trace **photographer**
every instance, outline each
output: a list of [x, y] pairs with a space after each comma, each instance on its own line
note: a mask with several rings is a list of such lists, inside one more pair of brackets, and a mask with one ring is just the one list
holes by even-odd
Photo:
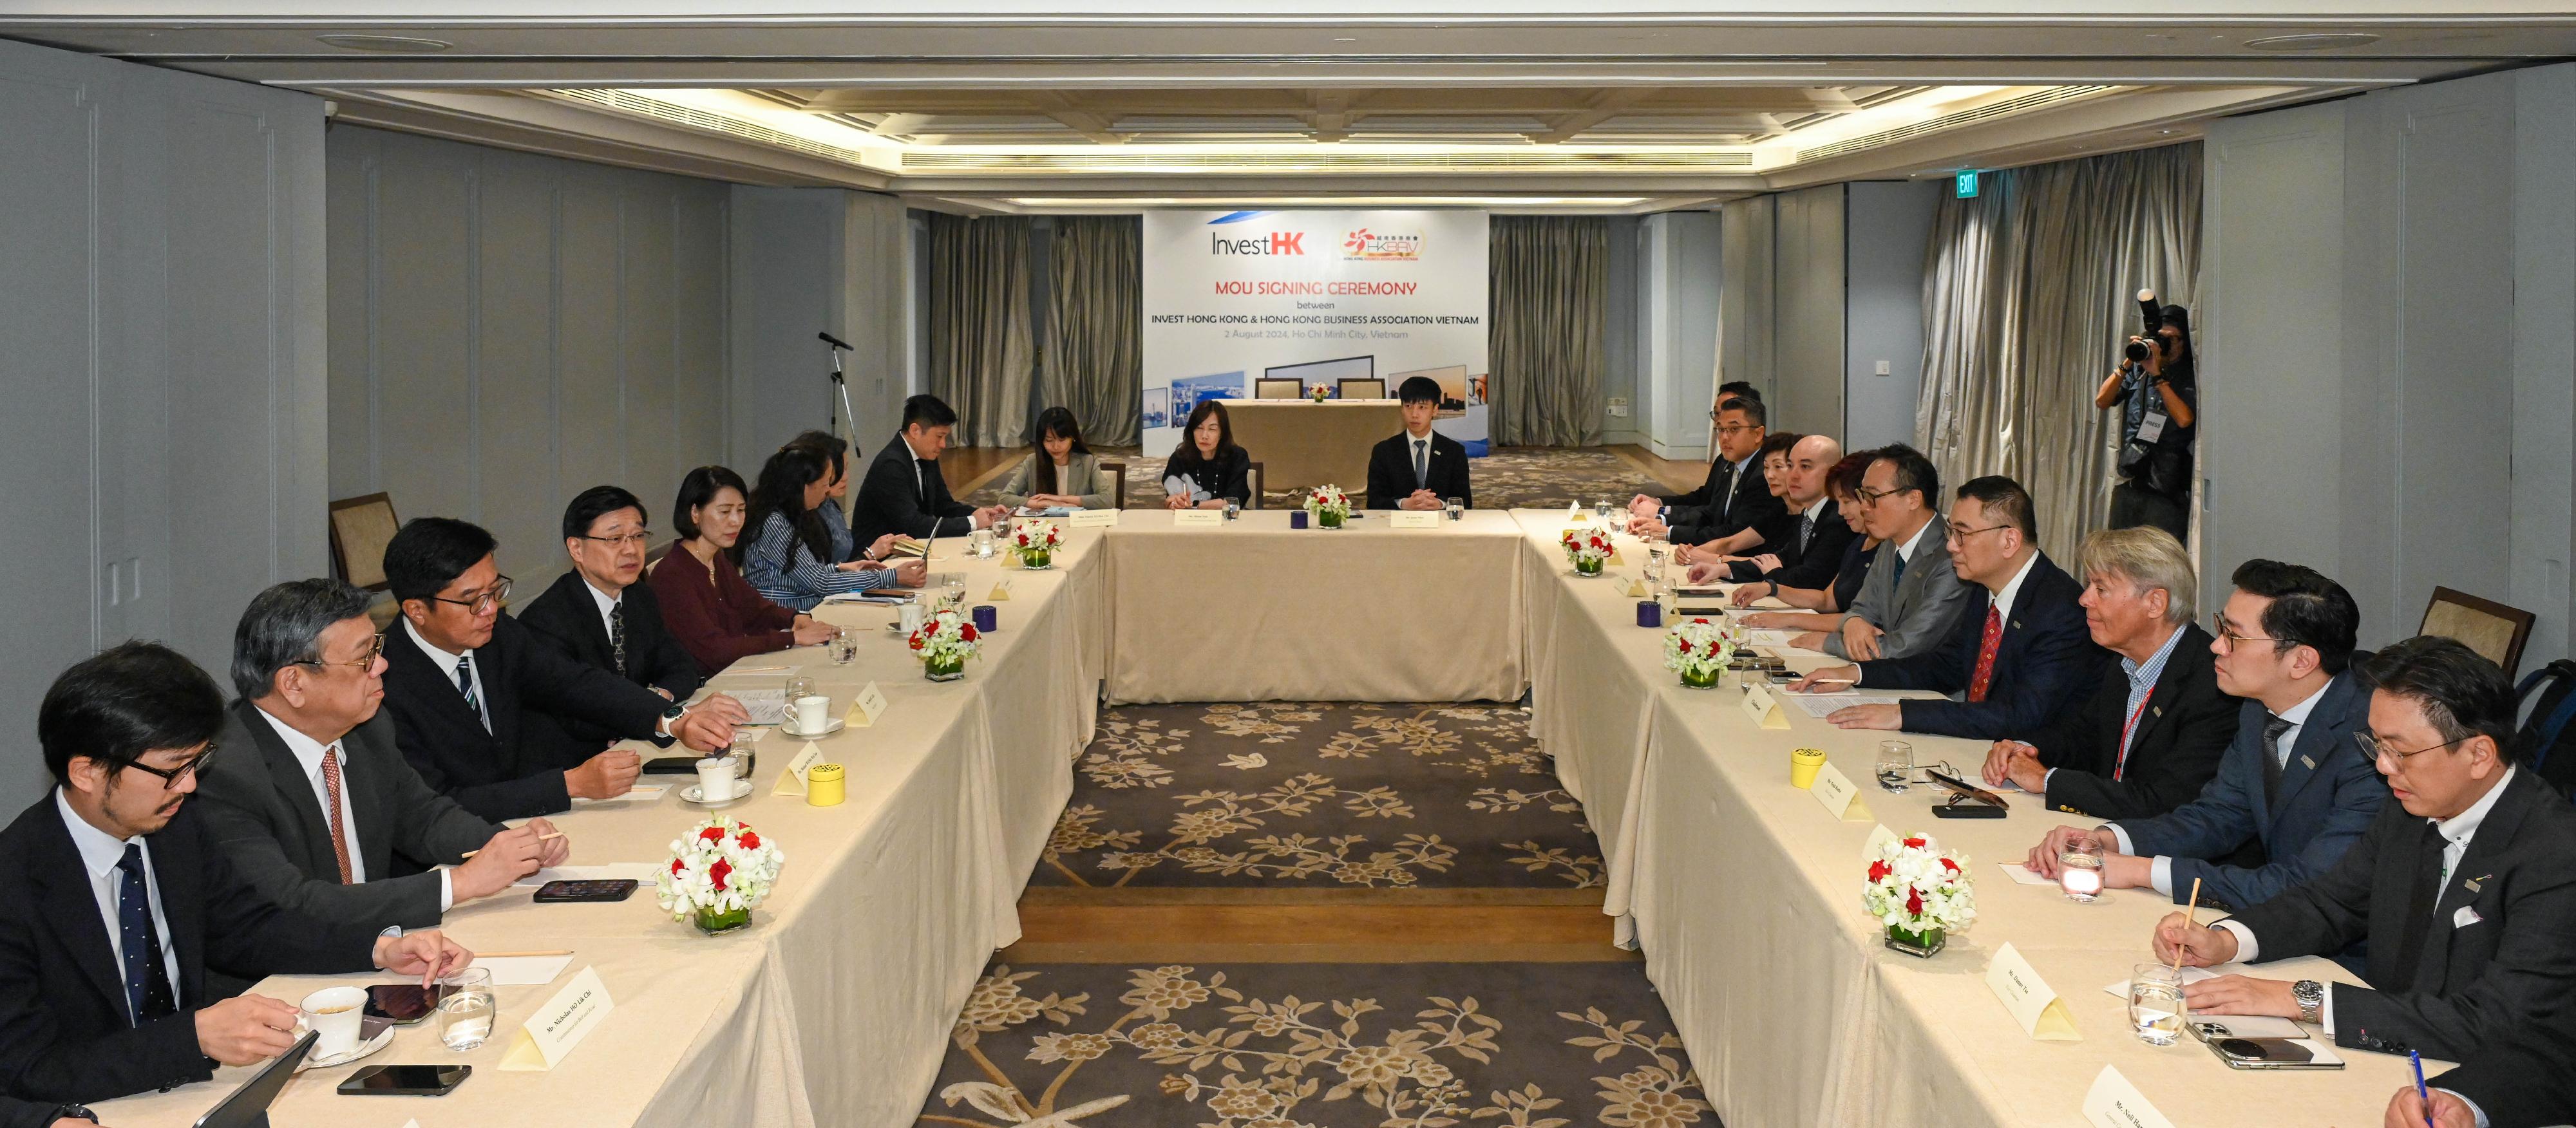
[[2129, 337], [2124, 362], [2103, 380], [2094, 399], [2098, 409], [2121, 405], [2121, 444], [2116, 464], [2122, 481], [2114, 488], [2109, 527], [2159, 527], [2188, 544], [2188, 503], [2191, 485], [2196, 388], [2187, 309], [2178, 305], [2157, 306], [2153, 290], [2141, 290], [2138, 299], [2150, 335]]

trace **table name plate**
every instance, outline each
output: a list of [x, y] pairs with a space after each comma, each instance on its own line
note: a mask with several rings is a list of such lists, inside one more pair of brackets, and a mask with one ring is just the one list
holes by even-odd
[[506, 1071], [550, 1071], [613, 1010], [613, 1002], [595, 967], [585, 967], [566, 987], [536, 1009], [497, 1068]]
[[1436, 529], [1440, 524], [1442, 515], [1438, 512], [1420, 511], [1396, 511], [1389, 514], [1389, 528], [1402, 529]]
[[2006, 942], [1994, 953], [1985, 981], [2029, 1036], [2038, 1040], [2081, 1041], [2065, 1004], [2010, 942]]
[[1220, 527], [1224, 524], [1222, 512], [1213, 510], [1182, 510], [1174, 512], [1173, 523], [1175, 527]]
[[1067, 526], [1073, 528], [1089, 528], [1112, 527], [1119, 524], [1120, 511], [1116, 509], [1083, 509], [1070, 514], [1066, 520]]

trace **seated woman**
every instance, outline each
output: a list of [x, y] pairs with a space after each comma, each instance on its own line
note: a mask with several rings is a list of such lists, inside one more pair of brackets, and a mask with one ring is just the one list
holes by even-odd
[[[816, 508], [825, 503], [831, 484], [827, 453], [810, 447], [790, 445], [773, 454], [764, 466], [745, 521], [754, 532], [751, 542], [735, 546], [745, 578], [761, 596], [792, 610], [808, 611], [832, 594], [870, 590], [894, 584], [918, 586], [925, 582], [926, 564], [917, 558], [890, 566], [873, 558], [838, 564], [829, 563], [830, 539]], [[894, 539], [889, 534], [870, 547], [867, 557], [884, 555]]]
[[[1790, 605], [1814, 613], [1768, 612], [1745, 616], [1741, 621], [1749, 627], [1772, 629], [1797, 629], [1812, 633], [1792, 640], [1803, 647], [1821, 641], [1821, 632], [1840, 620], [1839, 614], [1856, 596], [1880, 542], [1868, 534], [1858, 493], [1861, 479], [1876, 452], [1864, 451], [1847, 456], [1828, 473], [1828, 487], [1835, 499], [1837, 511], [1856, 533], [1840, 561], [1829, 586], [1814, 588], [1779, 586], [1775, 596]], [[1768, 585], [1756, 583], [1739, 587], [1733, 597], [1737, 606], [1747, 606], [1764, 595]], [[1721, 566], [1708, 565], [1712, 573]]]
[[[1729, 535], [1699, 544], [1681, 544], [1674, 547], [1674, 562], [1685, 564], [1741, 559], [1758, 548], [1777, 531], [1773, 528], [1756, 526], [1743, 529]], [[1784, 502], [1788, 500], [1788, 464], [1791, 450], [1804, 435], [1783, 432], [1769, 435], [1757, 450], [1758, 463], [1769, 493]], [[1783, 510], [1779, 519], [1795, 520], [1787, 509]], [[1721, 570], [1716, 573], [1722, 578], [1725, 573]]]
[[1167, 462], [1165, 478], [1166, 509], [1222, 509], [1229, 500], [1248, 506], [1250, 455], [1234, 443], [1227, 412], [1219, 400], [1199, 402], [1188, 417], [1184, 439]]
[[787, 445], [810, 447], [827, 455], [828, 481], [825, 503], [817, 506], [816, 511], [823, 521], [830, 544], [830, 561], [834, 563], [860, 559], [846, 512], [847, 498], [851, 485], [846, 473], [850, 445], [838, 435], [820, 430], [808, 430], [791, 439]]
[[1036, 448], [1012, 473], [1001, 488], [1001, 503], [1012, 508], [1044, 508], [1111, 509], [1111, 496], [1098, 488], [1099, 461], [1086, 446], [1074, 414], [1058, 405], [1042, 411], [1035, 424]]
[[671, 522], [681, 538], [675, 549], [651, 569], [646, 580], [659, 600], [665, 626], [705, 671], [720, 672], [741, 657], [820, 642], [837, 635], [838, 629], [763, 598], [745, 579], [730, 555], [745, 524], [749, 490], [735, 472], [717, 464], [694, 469], [682, 479]]

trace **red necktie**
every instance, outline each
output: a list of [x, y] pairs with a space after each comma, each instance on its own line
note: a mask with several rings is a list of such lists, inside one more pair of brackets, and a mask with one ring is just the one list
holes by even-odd
[[1978, 659], [1968, 692], [1968, 701], [1973, 702], [1984, 702], [1989, 689], [2003, 628], [1999, 608], [1990, 605], [1982, 637]]
[[322, 762], [328, 812], [328, 823], [341, 885], [350, 884], [353, 875], [349, 851], [341, 816], [341, 794], [342, 776], [336, 744], [325, 748]]

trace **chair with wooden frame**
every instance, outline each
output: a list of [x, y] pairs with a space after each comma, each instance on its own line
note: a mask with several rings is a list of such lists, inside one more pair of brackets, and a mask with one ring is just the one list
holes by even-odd
[[1248, 462], [1247, 481], [1249, 492], [1244, 508], [1251, 509], [1264, 508], [1264, 463], [1260, 461]]
[[1098, 471], [1100, 491], [1111, 494], [1114, 509], [1125, 509], [1127, 493], [1126, 463], [1122, 461], [1103, 461], [1098, 463]]
[[1336, 398], [1346, 400], [1382, 400], [1388, 398], [1386, 380], [1382, 378], [1370, 377], [1366, 378], [1342, 378], [1337, 383]]
[[2536, 619], [2536, 614], [2444, 587], [2435, 587], [2417, 633], [2453, 638], [2498, 664], [2509, 678], [2514, 675]]
[[1303, 383], [1298, 378], [1260, 377], [1255, 379], [1253, 398], [1260, 400], [1292, 400], [1302, 398], [1306, 392]]
[[[380, 492], [331, 502], [329, 506], [328, 531], [334, 566], [342, 580], [371, 593], [390, 590], [382, 566], [384, 549], [400, 526], [388, 494]], [[370, 618], [379, 630], [387, 628], [399, 610], [395, 602], [387, 601], [370, 607]]]

